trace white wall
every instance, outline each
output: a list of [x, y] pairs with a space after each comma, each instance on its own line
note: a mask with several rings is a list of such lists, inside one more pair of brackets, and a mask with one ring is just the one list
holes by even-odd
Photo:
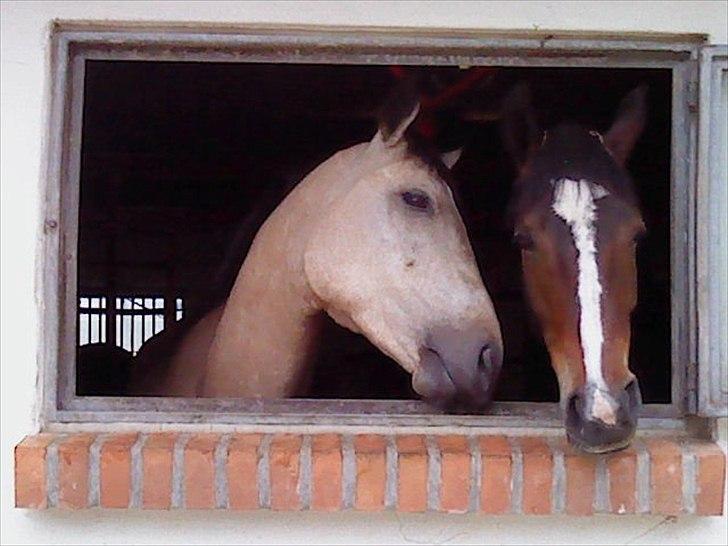
[[439, 2], [4, 2], [0, 3], [1, 78], [1, 126], [0, 189], [2, 205], [1, 320], [0, 370], [2, 427], [1, 465], [1, 543], [198, 543], [202, 542], [375, 543], [554, 543], [639, 542], [727, 544], [726, 518], [680, 518], [675, 522], [653, 517], [534, 518], [419, 515], [295, 514], [160, 513], [89, 511], [79, 513], [29, 512], [13, 509], [12, 448], [25, 434], [34, 432], [33, 409], [35, 394], [38, 310], [34, 302], [35, 246], [40, 198], [39, 187], [46, 104], [46, 52], [48, 23], [53, 19], [255, 22], [360, 25], [635, 31], [696, 32], [709, 34], [713, 43], [728, 43], [728, 5], [725, 1], [697, 2]]

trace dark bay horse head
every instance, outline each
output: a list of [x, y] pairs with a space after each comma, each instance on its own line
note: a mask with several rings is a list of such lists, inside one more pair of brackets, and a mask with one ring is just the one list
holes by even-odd
[[641, 399], [638, 383], [629, 367], [630, 319], [637, 300], [636, 242], [645, 229], [633, 186], [625, 164], [644, 127], [646, 114], [646, 87], [638, 87], [623, 99], [611, 127], [604, 135], [574, 123], [563, 123], [548, 131], [538, 129], [526, 87], [517, 87], [504, 102], [504, 139], [519, 168], [511, 205], [516, 243], [521, 247], [523, 274], [529, 301], [539, 321], [559, 384], [567, 436], [574, 445], [591, 452], [604, 452], [622, 448], [629, 444], [635, 431]]

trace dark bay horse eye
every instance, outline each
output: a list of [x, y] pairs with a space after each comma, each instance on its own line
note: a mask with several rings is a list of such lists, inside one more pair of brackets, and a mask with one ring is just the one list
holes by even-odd
[[521, 249], [526, 250], [532, 250], [534, 247], [534, 242], [533, 238], [529, 233], [520, 231], [516, 231], [514, 234], [514, 241]]
[[424, 210], [430, 208], [430, 199], [425, 193], [418, 191], [406, 191], [401, 194], [403, 201], [409, 206], [415, 208]]

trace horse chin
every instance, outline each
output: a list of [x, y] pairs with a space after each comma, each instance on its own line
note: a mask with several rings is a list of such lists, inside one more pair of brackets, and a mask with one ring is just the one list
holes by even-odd
[[603, 454], [622, 450], [627, 448], [631, 443], [634, 438], [634, 432], [628, 437], [615, 443], [596, 445], [590, 445], [580, 441], [567, 432], [567, 440], [572, 446], [584, 452], [591, 454]]
[[334, 307], [327, 307], [326, 312], [330, 318], [334, 320], [337, 324], [357, 334], [362, 334], [361, 330], [356, 323], [352, 320], [348, 314]]

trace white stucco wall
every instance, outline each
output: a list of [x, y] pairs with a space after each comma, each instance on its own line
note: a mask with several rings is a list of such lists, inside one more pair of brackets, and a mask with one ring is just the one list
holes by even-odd
[[713, 43], [728, 43], [728, 4], [724, 1], [702, 2], [449, 2], [13, 2], [0, 2], [1, 75], [1, 129], [0, 186], [2, 207], [1, 314], [1, 471], [0, 479], [2, 543], [275, 543], [494, 543], [698, 543], [727, 544], [728, 536], [726, 518], [679, 518], [676, 522], [653, 517], [538, 518], [419, 515], [304, 514], [179, 512], [175, 513], [92, 510], [77, 513], [20, 511], [13, 509], [12, 447], [27, 433], [33, 432], [38, 312], [34, 301], [35, 245], [39, 216], [42, 137], [45, 122], [47, 30], [51, 19], [129, 20], [296, 23], [359, 25], [634, 31], [696, 32], [709, 34]]

